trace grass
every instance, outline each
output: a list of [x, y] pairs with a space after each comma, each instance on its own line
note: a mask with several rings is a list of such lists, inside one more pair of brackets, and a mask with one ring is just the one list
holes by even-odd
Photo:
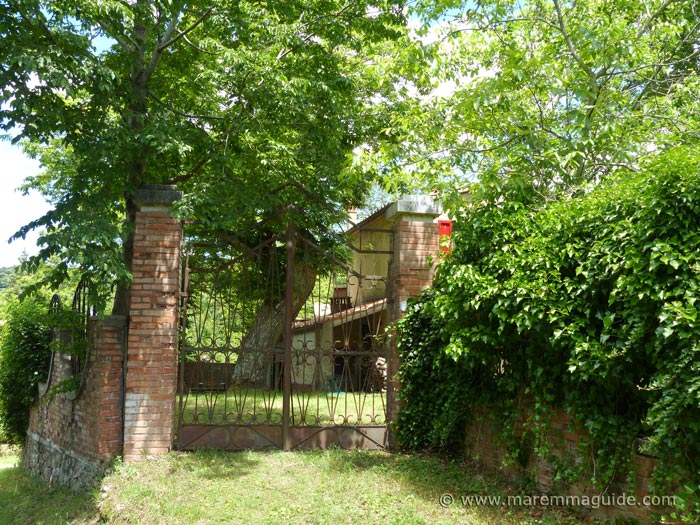
[[17, 466], [19, 462], [19, 451], [17, 448], [7, 445], [0, 444], [0, 469], [11, 468]]
[[[461, 495], [508, 495], [510, 490], [500, 481], [462, 464], [431, 456], [394, 454], [360, 451], [329, 450], [310, 452], [252, 452], [230, 453], [211, 451], [191, 453], [174, 453], [136, 464], [120, 465], [91, 494], [78, 494], [62, 489], [53, 489], [43, 482], [33, 479], [18, 467], [0, 469], [0, 523], [25, 524], [158, 524], [181, 525], [222, 523], [233, 524], [396, 524], [545, 525], [582, 523], [581, 519], [555, 509], [463, 506], [459, 501]], [[440, 496], [446, 493], [455, 495], [458, 501], [448, 506], [439, 505]], [[1, 452], [3, 463], [14, 463], [18, 457], [12, 452]]]
[[[249, 388], [230, 390], [224, 392], [190, 393], [184, 399], [183, 415], [185, 423], [223, 424], [280, 423], [282, 419], [283, 403], [282, 392]], [[383, 425], [385, 421], [386, 393], [351, 392], [329, 393], [322, 392], [292, 393], [291, 408], [295, 425], [326, 425], [330, 422], [337, 424], [358, 424], [357, 414], [361, 415], [359, 423], [367, 425]]]
[[85, 525], [98, 523], [99, 514], [95, 510], [94, 496], [89, 494], [78, 494], [66, 489], [56, 489], [37, 479], [31, 478], [19, 465], [19, 450], [0, 445], [0, 524], [33, 524], [37, 525], [52, 524], [65, 524], [74, 522]]

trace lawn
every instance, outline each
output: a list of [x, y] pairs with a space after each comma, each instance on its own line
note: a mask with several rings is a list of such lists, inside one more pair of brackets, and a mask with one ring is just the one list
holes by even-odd
[[49, 487], [46, 483], [28, 476], [25, 471], [18, 466], [19, 461], [18, 450], [0, 445], [0, 524], [64, 524], [73, 523], [84, 525], [98, 523], [99, 515], [96, 510], [94, 494], [76, 494], [68, 490]]
[[16, 448], [11, 447], [7, 445], [0, 444], [0, 469], [10, 468], [16, 466], [20, 460], [18, 456], [19, 452]]
[[[283, 404], [282, 392], [270, 390], [236, 388], [238, 389], [218, 392], [190, 393], [183, 397], [183, 414], [185, 423], [216, 424], [244, 424], [265, 423], [280, 424], [282, 420]], [[294, 425], [362, 424], [367, 425], [385, 425], [386, 393], [350, 392], [309, 392], [307, 393], [293, 393], [291, 399], [291, 411]]]
[[[11, 466], [17, 461], [16, 453], [4, 451], [0, 455], [0, 501], [0, 524], [155, 524], [182, 525], [223, 523], [236, 524], [393, 524], [402, 525], [423, 524], [522, 525], [582, 523], [581, 519], [556, 509], [462, 505], [461, 496], [505, 496], [514, 492], [496, 478], [482, 474], [474, 467], [432, 456], [334, 450], [310, 452], [250, 452], [230, 453], [207, 451], [176, 453], [135, 464], [117, 466], [91, 494], [78, 494], [62, 489], [55, 489], [30, 477], [20, 468]], [[456, 501], [451, 504], [444, 494], [454, 495]]]

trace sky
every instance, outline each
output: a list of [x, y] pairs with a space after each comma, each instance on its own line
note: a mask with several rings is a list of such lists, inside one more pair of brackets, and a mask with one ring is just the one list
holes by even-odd
[[8, 141], [0, 141], [0, 268], [17, 265], [21, 255], [25, 252], [29, 255], [35, 254], [39, 249], [36, 245], [38, 233], [34, 232], [24, 240], [15, 241], [9, 244], [8, 240], [20, 227], [41, 216], [50, 208], [40, 195], [34, 192], [24, 197], [21, 191], [15, 191], [22, 183], [25, 177], [36, 174], [39, 170], [39, 163], [25, 156], [19, 146], [12, 146]]

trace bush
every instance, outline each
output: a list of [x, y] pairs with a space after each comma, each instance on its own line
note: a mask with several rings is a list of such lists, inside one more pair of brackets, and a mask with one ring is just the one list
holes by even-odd
[[[426, 293], [401, 323], [402, 386], [408, 409], [399, 421], [404, 428], [421, 427], [430, 440], [459, 433], [462, 418], [443, 414], [455, 407], [486, 404], [498, 415], [505, 434], [517, 415], [513, 400], [520, 393], [533, 399], [538, 416], [556, 405], [563, 407], [590, 433], [596, 467], [593, 482], [605, 487], [625, 469], [635, 435], [648, 436], [648, 451], [658, 456], [669, 480], [677, 479], [679, 469], [689, 475], [692, 487], [700, 483], [700, 319], [697, 307], [700, 284], [700, 149], [680, 148], [669, 153], [637, 175], [612, 179], [577, 197], [538, 208], [514, 199], [476, 198], [456, 225], [452, 257], [440, 267], [432, 290]], [[458, 392], [463, 401], [445, 403], [444, 395], [426, 396], [414, 370], [420, 352], [425, 373], [450, 384], [439, 384], [439, 392]], [[547, 433], [546, 418], [538, 418], [537, 438]], [[423, 403], [420, 411], [409, 409]], [[405, 439], [406, 446], [419, 444]]]
[[14, 443], [22, 443], [26, 435], [29, 419], [29, 408], [36, 399], [38, 394], [38, 382], [45, 380], [50, 354], [50, 330], [47, 324], [47, 314], [48, 302], [41, 297], [32, 297], [20, 302], [13, 302], [8, 309], [6, 322], [0, 334], [0, 430], [7, 441]]
[[454, 384], [466, 384], [473, 378], [463, 364], [466, 360], [449, 356], [440, 351], [445, 342], [436, 326], [437, 317], [432, 308], [432, 291], [427, 291], [421, 301], [411, 305], [411, 313], [398, 323], [398, 343], [402, 358], [399, 380], [401, 385], [399, 392], [400, 400], [404, 402], [398, 416], [398, 441], [404, 447], [415, 449], [436, 448], [447, 451], [463, 442], [462, 430], [466, 423], [467, 400], [459, 389], [454, 388]]

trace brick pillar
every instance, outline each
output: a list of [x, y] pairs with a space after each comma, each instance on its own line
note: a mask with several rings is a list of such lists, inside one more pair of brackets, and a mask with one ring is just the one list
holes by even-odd
[[[434, 265], [440, 254], [439, 242], [440, 238], [439, 227], [436, 219], [441, 215], [441, 208], [428, 196], [408, 196], [397, 201], [387, 209], [386, 218], [393, 223], [393, 254], [389, 264], [388, 289], [390, 323], [402, 317], [406, 309], [408, 299], [416, 297], [426, 288], [432, 284]], [[391, 343], [387, 371], [390, 378], [387, 395], [389, 420], [395, 422], [400, 408], [397, 401], [398, 380], [396, 374], [399, 364], [399, 360], [395, 343]], [[389, 438], [389, 446], [394, 447], [394, 436], [390, 431]]]
[[172, 186], [144, 186], [135, 195], [137, 210], [135, 228], [125, 386], [124, 445], [123, 455], [126, 462], [135, 461], [147, 454], [161, 454], [169, 451], [172, 443], [175, 414], [175, 402], [177, 383], [178, 312], [180, 285], [180, 252], [182, 237], [182, 225], [170, 213], [171, 204], [180, 198], [180, 194]]

